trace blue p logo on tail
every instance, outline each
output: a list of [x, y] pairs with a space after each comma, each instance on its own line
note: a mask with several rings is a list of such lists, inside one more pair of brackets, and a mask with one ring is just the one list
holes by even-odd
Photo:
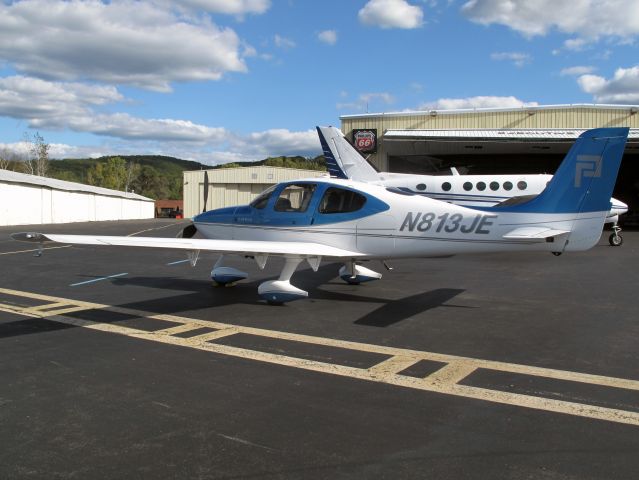
[[575, 170], [575, 180], [574, 184], [575, 188], [581, 188], [582, 178], [586, 177], [593, 178], [597, 178], [601, 177], [601, 171], [602, 157], [595, 155], [578, 155]]

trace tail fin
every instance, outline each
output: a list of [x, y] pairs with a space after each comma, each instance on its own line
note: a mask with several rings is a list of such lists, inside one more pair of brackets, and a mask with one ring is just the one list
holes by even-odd
[[535, 213], [570, 213], [609, 212], [611, 207], [611, 198], [630, 128], [623, 128], [603, 128], [588, 130], [581, 134], [567, 154], [560, 166], [544, 190], [532, 200], [519, 205], [499, 207], [492, 207], [496, 210]]
[[364, 182], [370, 182], [379, 180], [379, 174], [344, 137], [340, 130], [334, 127], [316, 127], [326, 162], [329, 173], [333, 177], [347, 179], [351, 179]]
[[[526, 203], [509, 207], [492, 207], [497, 211], [505, 211], [521, 213], [537, 213], [548, 214], [545, 219], [548, 223], [536, 220], [534, 227], [552, 227], [552, 231], [540, 234], [551, 244], [554, 252], [587, 250], [597, 244], [601, 236], [602, 227], [611, 207], [611, 198], [629, 132], [629, 128], [600, 128], [586, 131], [577, 139], [548, 185], [538, 196]], [[528, 228], [519, 228], [519, 234]]]

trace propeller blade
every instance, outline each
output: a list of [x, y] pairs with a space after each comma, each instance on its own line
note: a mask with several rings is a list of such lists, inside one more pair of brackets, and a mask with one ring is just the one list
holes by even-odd
[[203, 194], [203, 213], [205, 212], [209, 194], [209, 180], [208, 173], [209, 172], [205, 171], [204, 179]]

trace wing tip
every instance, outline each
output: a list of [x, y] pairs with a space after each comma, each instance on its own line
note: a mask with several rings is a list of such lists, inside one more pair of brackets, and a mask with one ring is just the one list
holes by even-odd
[[10, 234], [11, 238], [17, 241], [27, 242], [34, 243], [40, 243], [48, 241], [53, 241], [44, 234], [36, 232], [19, 232]]

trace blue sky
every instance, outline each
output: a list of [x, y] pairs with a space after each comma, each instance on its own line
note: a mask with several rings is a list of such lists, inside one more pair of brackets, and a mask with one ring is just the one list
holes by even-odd
[[0, 3], [0, 154], [24, 151], [24, 135], [39, 132], [50, 145], [52, 158], [126, 154], [164, 154], [211, 164], [259, 159], [274, 155], [315, 155], [321, 153], [313, 126], [339, 123], [340, 115], [372, 112], [581, 103], [639, 104], [639, 3], [635, 0], [321, 0], [223, 0], [85, 1], [26, 0]]

